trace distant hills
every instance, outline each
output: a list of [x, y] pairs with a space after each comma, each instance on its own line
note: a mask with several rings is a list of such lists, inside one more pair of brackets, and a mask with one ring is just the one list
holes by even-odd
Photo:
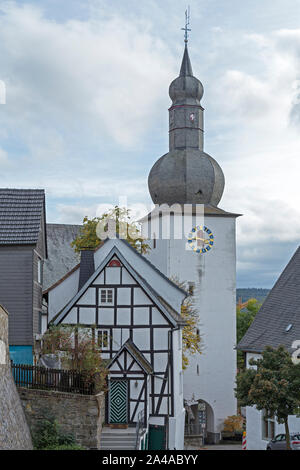
[[253, 298], [257, 299], [258, 301], [262, 303], [264, 301], [270, 290], [271, 289], [253, 288], [237, 288], [236, 291], [236, 298], [237, 302], [241, 297], [242, 301], [242, 302], [246, 302], [248, 299]]

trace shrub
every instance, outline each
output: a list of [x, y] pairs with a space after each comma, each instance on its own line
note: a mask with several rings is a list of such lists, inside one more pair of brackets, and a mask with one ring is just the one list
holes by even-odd
[[78, 445], [74, 444], [72, 445], [59, 445], [52, 447], [51, 446], [43, 449], [42, 450], [76, 450], [85, 450], [84, 448]]
[[241, 432], [243, 429], [243, 417], [239, 415], [234, 415], [232, 416], [228, 416], [224, 421], [224, 432], [233, 432], [231, 433], [237, 432]]
[[41, 421], [41, 422], [36, 428], [33, 434], [33, 445], [36, 450], [48, 450], [64, 446], [70, 447], [76, 445], [74, 436], [72, 434], [68, 434], [61, 431], [58, 423], [54, 416], [50, 414]]

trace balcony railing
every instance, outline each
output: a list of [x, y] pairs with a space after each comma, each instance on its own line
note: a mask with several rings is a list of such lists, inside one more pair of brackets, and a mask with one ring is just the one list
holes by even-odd
[[20, 364], [21, 365], [12, 364], [12, 373], [17, 386], [35, 389], [49, 390], [70, 393], [74, 393], [87, 395], [91, 395], [95, 393], [95, 389], [94, 384], [87, 380], [84, 376], [84, 374], [76, 370], [51, 369], [42, 367]]

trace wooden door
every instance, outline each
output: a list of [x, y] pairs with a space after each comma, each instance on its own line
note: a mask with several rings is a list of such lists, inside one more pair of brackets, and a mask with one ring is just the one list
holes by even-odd
[[128, 423], [128, 384], [127, 380], [117, 379], [110, 379], [109, 398], [109, 424], [124, 424]]

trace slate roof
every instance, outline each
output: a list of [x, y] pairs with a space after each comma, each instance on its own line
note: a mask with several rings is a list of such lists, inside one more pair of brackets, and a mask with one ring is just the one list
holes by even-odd
[[[271, 290], [268, 295], [252, 324], [236, 348], [250, 352], [262, 352], [266, 346], [278, 347], [280, 345], [284, 345], [291, 353], [293, 341], [300, 339], [300, 246], [295, 253]], [[288, 330], [289, 325], [293, 325]]]
[[41, 219], [44, 213], [45, 218], [45, 194], [44, 190], [34, 189], [0, 189], [0, 245], [36, 244], [38, 240], [41, 223]]
[[71, 247], [71, 243], [77, 236], [82, 225], [60, 224], [47, 224], [47, 234], [48, 258], [44, 263], [43, 286], [44, 291], [48, 290], [51, 286], [55, 285], [59, 280], [64, 279], [67, 274], [74, 270], [74, 267], [80, 262], [80, 255], [75, 253], [74, 249]]

